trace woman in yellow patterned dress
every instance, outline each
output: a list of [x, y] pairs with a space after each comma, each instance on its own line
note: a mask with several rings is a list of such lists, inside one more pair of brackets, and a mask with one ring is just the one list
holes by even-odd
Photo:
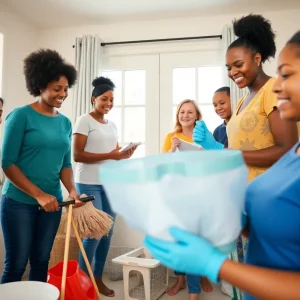
[[[229, 46], [226, 56], [226, 64], [229, 78], [235, 82], [240, 89], [248, 87], [248, 94], [239, 101], [236, 108], [227, 126], [228, 144], [228, 148], [242, 150], [245, 161], [249, 169], [249, 181], [263, 173], [285, 154], [298, 141], [298, 133], [296, 124], [281, 119], [277, 107], [277, 102], [276, 95], [271, 91], [276, 80], [265, 74], [262, 67], [263, 63], [270, 58], [275, 56], [276, 48], [274, 39], [275, 35], [272, 30], [270, 22], [259, 15], [249, 15], [233, 22], [234, 32], [238, 39]], [[199, 121], [195, 127], [193, 137], [194, 141], [206, 149], [222, 149], [224, 146], [216, 142], [203, 121]], [[237, 253], [235, 253], [235, 260], [244, 261], [244, 246], [240, 237], [237, 242]], [[241, 293], [237, 298], [242, 299]]]

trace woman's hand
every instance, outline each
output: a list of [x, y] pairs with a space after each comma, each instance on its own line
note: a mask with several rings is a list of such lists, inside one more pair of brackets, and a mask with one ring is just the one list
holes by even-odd
[[180, 144], [180, 140], [175, 136], [174, 136], [171, 141], [172, 141], [171, 152], [175, 152], [177, 148]]
[[80, 201], [80, 196], [77, 192], [76, 190], [72, 190], [69, 195], [68, 198], [72, 200], [75, 200], [74, 208], [77, 208], [82, 206], [85, 205], [85, 202]]
[[134, 147], [129, 150], [125, 151], [120, 151], [118, 150], [122, 148], [119, 148], [115, 149], [109, 153], [112, 155], [112, 159], [115, 160], [119, 160], [126, 159], [130, 158], [133, 154], [137, 147]]
[[201, 121], [197, 121], [193, 131], [193, 141], [197, 144], [201, 146], [205, 149], [223, 149], [224, 145], [216, 141], [213, 135], [208, 129], [204, 121], [202, 119]]
[[49, 194], [42, 192], [40, 195], [35, 198], [41, 207], [47, 212], [54, 212], [59, 210], [58, 202], [56, 198], [56, 197], [53, 196]]
[[127, 158], [130, 158], [134, 153], [137, 148], [137, 146], [136, 146], [132, 148], [128, 151], [129, 153], [128, 152], [129, 157]]
[[213, 282], [217, 282], [220, 270], [223, 264], [227, 260], [227, 255], [221, 253], [212, 245], [204, 239], [195, 235], [176, 228], [171, 228], [170, 231], [171, 236], [176, 240], [173, 242], [163, 241], [147, 236], [144, 242], [146, 247], [156, 259], [158, 259], [164, 265], [175, 270], [186, 273], [204, 276], [208, 278]]

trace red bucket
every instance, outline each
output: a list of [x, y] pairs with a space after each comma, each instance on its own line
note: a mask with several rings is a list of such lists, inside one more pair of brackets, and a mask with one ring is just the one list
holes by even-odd
[[[95, 290], [92, 283], [90, 279], [79, 267], [77, 261], [68, 261], [67, 270], [66, 286], [65, 295], [65, 300], [96, 300], [97, 298]], [[48, 283], [53, 285], [61, 291], [61, 287], [63, 267], [63, 261], [48, 270]]]

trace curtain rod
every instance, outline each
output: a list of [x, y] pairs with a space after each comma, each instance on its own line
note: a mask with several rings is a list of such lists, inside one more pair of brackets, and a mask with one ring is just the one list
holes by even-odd
[[[130, 44], [150, 43], [163, 42], [175, 41], [190, 40], [206, 39], [210, 39], [217, 38], [222, 39], [222, 35], [212, 35], [208, 36], [204, 36], [188, 37], [173, 38], [161, 39], [140, 40], [132, 41], [111, 42], [105, 43], [101, 43], [101, 46], [119, 45]], [[73, 45], [73, 48], [75, 48], [75, 45]]]

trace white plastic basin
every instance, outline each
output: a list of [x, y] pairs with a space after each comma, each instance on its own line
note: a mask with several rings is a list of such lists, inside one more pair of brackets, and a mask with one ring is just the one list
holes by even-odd
[[41, 282], [29, 281], [22, 281], [20, 282], [16, 282], [4, 284], [0, 284], [0, 299], [7, 300], [58, 300], [60, 295], [59, 290], [54, 286], [50, 284]]

